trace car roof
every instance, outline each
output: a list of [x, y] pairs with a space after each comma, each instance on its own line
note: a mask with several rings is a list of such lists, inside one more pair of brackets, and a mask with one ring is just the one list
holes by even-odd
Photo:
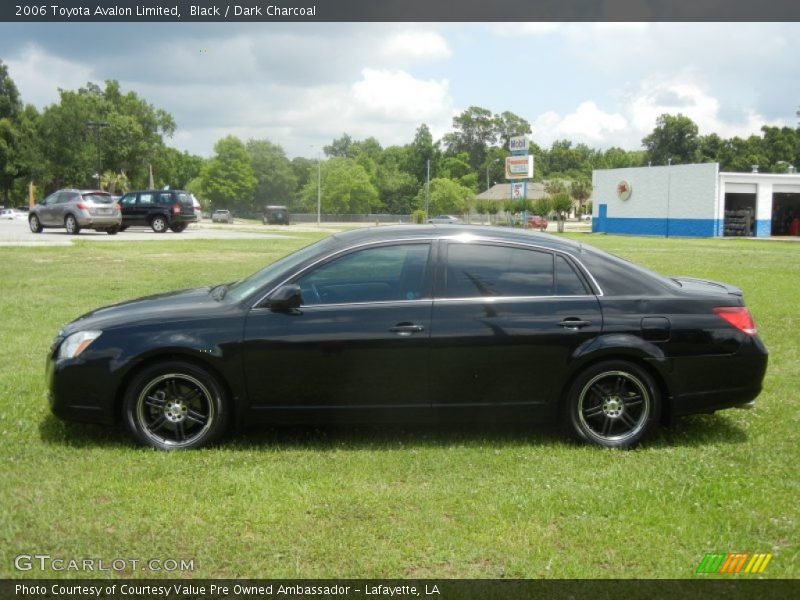
[[577, 242], [545, 233], [527, 230], [493, 226], [424, 224], [426, 225], [399, 225], [362, 228], [336, 234], [333, 236], [344, 245], [348, 245], [399, 239], [410, 239], [422, 237], [439, 239], [459, 237], [461, 236], [537, 245], [556, 250], [576, 252], [580, 250], [581, 244]]

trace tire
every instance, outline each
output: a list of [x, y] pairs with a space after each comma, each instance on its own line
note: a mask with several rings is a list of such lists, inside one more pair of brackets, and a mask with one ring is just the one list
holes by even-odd
[[582, 441], [610, 448], [621, 448], [633, 446], [641, 441], [659, 420], [661, 409], [661, 400], [658, 386], [650, 374], [636, 364], [622, 360], [602, 362], [589, 367], [578, 376], [570, 388], [562, 408], [562, 425], [567, 433]]
[[40, 233], [43, 231], [43, 227], [37, 215], [34, 214], [29, 217], [29, 226], [32, 233]]
[[127, 428], [140, 443], [162, 450], [192, 449], [208, 445], [225, 433], [230, 416], [226, 397], [223, 388], [217, 380], [203, 369], [190, 362], [171, 360], [149, 366], [135, 376], [125, 392], [123, 402], [124, 418]]
[[79, 235], [81, 228], [76, 218], [73, 215], [69, 214], [64, 218], [64, 226], [68, 234], [75, 235]]
[[180, 233], [184, 231], [187, 227], [187, 223], [176, 223], [178, 224], [171, 225], [170, 228], [174, 233]]
[[154, 232], [159, 233], [165, 233], [169, 226], [167, 219], [162, 215], [155, 215], [151, 220], [150, 225]]
[[112, 227], [114, 228], [107, 229], [106, 232], [109, 235], [116, 235], [120, 230], [120, 228], [116, 227]]
[[127, 227], [129, 226], [127, 226], [124, 225], [119, 227], [119, 231], [124, 231], [129, 228]]

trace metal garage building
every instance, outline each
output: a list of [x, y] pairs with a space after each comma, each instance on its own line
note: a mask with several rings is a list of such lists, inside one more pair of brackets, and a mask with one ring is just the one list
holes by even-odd
[[730, 236], [748, 236], [759, 237], [800, 235], [800, 174], [732, 173], [720, 172], [718, 163], [597, 170], [593, 171], [593, 231], [600, 232], [640, 235], [697, 237]]

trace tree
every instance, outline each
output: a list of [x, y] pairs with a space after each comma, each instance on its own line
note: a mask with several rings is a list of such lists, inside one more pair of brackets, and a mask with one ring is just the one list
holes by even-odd
[[118, 190], [122, 193], [127, 192], [130, 186], [128, 178], [124, 172], [119, 172], [107, 171], [100, 175], [100, 185], [101, 189], [106, 190], [111, 194], [115, 194]]
[[377, 171], [377, 186], [380, 200], [383, 205], [383, 210], [391, 214], [410, 214], [414, 207], [414, 199], [419, 186], [417, 179], [410, 173], [400, 170], [396, 164], [390, 163], [383, 165], [379, 165]]
[[230, 135], [217, 141], [214, 147], [215, 156], [204, 165], [200, 175], [202, 182], [203, 195], [211, 204], [211, 208], [225, 208], [233, 210], [250, 210], [254, 209], [253, 200], [253, 194], [257, 184], [257, 180], [253, 174], [251, 159], [244, 144], [234, 136]]
[[497, 139], [497, 123], [491, 111], [480, 107], [472, 106], [453, 119], [453, 125], [454, 131], [445, 135], [443, 139], [449, 154], [454, 155], [465, 152], [468, 157], [470, 165], [476, 172], [485, 161], [488, 146], [495, 144]]
[[333, 140], [332, 144], [323, 147], [323, 151], [327, 157], [353, 158], [355, 155], [355, 150], [352, 138], [345, 132], [340, 138]]
[[[467, 211], [474, 196], [474, 191], [450, 179], [444, 178], [435, 178], [430, 181], [429, 204], [428, 215], [449, 214], [463, 214]], [[425, 191], [424, 186], [417, 195], [416, 204], [420, 209], [425, 207]]]
[[19, 155], [20, 135], [17, 119], [22, 107], [18, 91], [15, 84], [9, 75], [6, 65], [0, 59], [0, 191], [5, 204], [9, 204], [9, 192], [20, 173]]
[[441, 153], [439, 147], [438, 142], [434, 143], [432, 135], [427, 125], [423, 124], [417, 128], [413, 142], [408, 147], [408, 163], [404, 168], [414, 176], [420, 184], [424, 183], [427, 179], [427, 165], [429, 159], [433, 166], [438, 162], [439, 157]]
[[591, 197], [592, 191], [592, 184], [587, 179], [580, 179], [572, 182], [569, 192], [572, 199], [578, 203], [578, 215], [583, 214], [583, 203]]
[[269, 204], [290, 204], [297, 185], [297, 180], [291, 164], [280, 146], [267, 140], [257, 140], [251, 139], [246, 144], [246, 149], [250, 157], [253, 173], [257, 181], [254, 193], [254, 204], [258, 210]]
[[[368, 175], [362, 166], [352, 159], [338, 157], [334, 157], [321, 164], [321, 200], [322, 212], [337, 214], [360, 214], [373, 212], [380, 207], [377, 189], [370, 181]], [[306, 185], [303, 191], [303, 204], [306, 210], [316, 210], [317, 202], [317, 183], [316, 178], [312, 178]]]
[[511, 137], [526, 135], [532, 133], [531, 127], [528, 121], [509, 111], [505, 111], [495, 117], [495, 126], [501, 148], [507, 149]]
[[565, 219], [572, 207], [572, 200], [569, 194], [565, 192], [559, 192], [550, 198], [551, 209], [556, 215], [558, 222], [557, 226], [558, 232], [563, 232]]
[[641, 141], [646, 150], [647, 159], [656, 165], [696, 163], [700, 155], [700, 141], [698, 135], [698, 127], [690, 118], [680, 114], [676, 115], [663, 114], [657, 118], [655, 130]]

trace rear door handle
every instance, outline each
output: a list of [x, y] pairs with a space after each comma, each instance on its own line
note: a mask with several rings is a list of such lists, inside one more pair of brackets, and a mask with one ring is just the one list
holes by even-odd
[[424, 331], [424, 327], [422, 325], [403, 322], [405, 323], [399, 323], [388, 330], [391, 332], [396, 333], [401, 336], [409, 336], [415, 333], [419, 332]]
[[583, 320], [576, 318], [567, 318], [558, 323], [559, 326], [568, 329], [578, 329], [589, 326], [591, 325], [591, 321]]

